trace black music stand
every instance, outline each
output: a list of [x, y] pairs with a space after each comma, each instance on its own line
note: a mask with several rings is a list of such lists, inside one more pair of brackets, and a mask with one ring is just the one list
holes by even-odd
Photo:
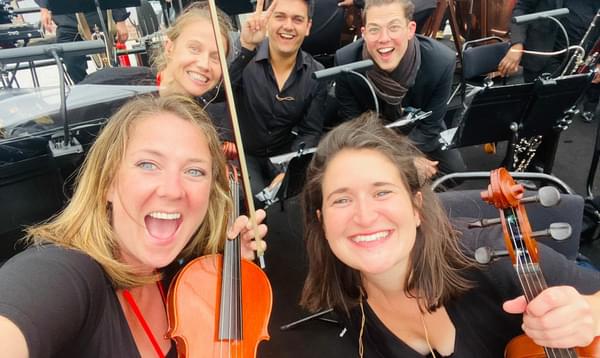
[[444, 148], [449, 149], [507, 140], [513, 140], [520, 121], [533, 97], [534, 84], [521, 84], [480, 88], [469, 94], [465, 107], [456, 125], [456, 131], [450, 140], [444, 143]]
[[[550, 79], [540, 79], [532, 83], [490, 87], [485, 87], [470, 95], [470, 99], [457, 124], [454, 135], [449, 139], [443, 141], [444, 148], [448, 149], [500, 141], [509, 140], [506, 166], [512, 170], [514, 148], [519, 138], [552, 133], [559, 135], [562, 130], [566, 130], [571, 121], [570, 117], [574, 112], [570, 110], [586, 90], [591, 80], [590, 74], [582, 74]], [[557, 139], [554, 146], [543, 166], [549, 171], [552, 167], [556, 150]]]
[[534, 83], [534, 95], [521, 121], [519, 136], [527, 138], [537, 135], [544, 135], [544, 141], [550, 145], [545, 151], [545, 158], [543, 158], [544, 171], [549, 174], [553, 166], [559, 140], [560, 133], [568, 128], [576, 111], [573, 108], [585, 92], [591, 83], [592, 77], [589, 73], [566, 76], [550, 79], [537, 79]]
[[223, 11], [229, 15], [233, 16], [245, 13], [253, 12], [256, 2], [255, 0], [217, 0], [216, 5]]

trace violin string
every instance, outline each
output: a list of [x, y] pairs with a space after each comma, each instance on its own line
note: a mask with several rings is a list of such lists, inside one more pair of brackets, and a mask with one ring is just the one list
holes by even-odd
[[[524, 290], [527, 290], [528, 296], [532, 298], [546, 288], [545, 280], [540, 269], [534, 269], [533, 260], [528, 250], [523, 250], [523, 255], [517, 255], [517, 271], [519, 279]], [[517, 244], [516, 240], [517, 236], [522, 242], [523, 234], [521, 231], [521, 226], [517, 214], [513, 208], [511, 208], [511, 214], [515, 221], [514, 229], [510, 224], [508, 226], [511, 231], [511, 237], [513, 242], [513, 246], [517, 249]], [[546, 347], [543, 347], [546, 356], [553, 358], [558, 356], [563, 357], [566, 353], [566, 356], [576, 358], [576, 353], [573, 357], [573, 351], [569, 349], [558, 349]], [[523, 285], [523, 282], [521, 277], [522, 275], [528, 285]], [[529, 272], [534, 274], [531, 281], [529, 279]], [[529, 270], [525, 269], [524, 265], [528, 266]], [[532, 291], [532, 286], [536, 290]], [[513, 231], [513, 228], [516, 232], [516, 235]]]

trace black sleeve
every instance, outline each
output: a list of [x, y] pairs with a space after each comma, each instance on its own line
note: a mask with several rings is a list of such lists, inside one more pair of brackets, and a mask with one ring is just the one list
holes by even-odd
[[411, 130], [408, 137], [422, 150], [426, 152], [433, 151], [441, 145], [438, 139], [441, 132], [446, 129], [444, 122], [444, 118], [447, 111], [447, 102], [450, 97], [454, 71], [456, 62], [452, 59], [445, 64], [445, 68], [433, 89], [432, 93], [427, 95], [430, 100], [420, 109], [426, 112], [430, 111], [432, 112], [430, 116], [419, 121], [416, 127]]
[[239, 48], [239, 53], [237, 53], [234, 59], [229, 66], [229, 71], [231, 83], [232, 87], [239, 90], [242, 86], [242, 78], [243, 72], [246, 67], [256, 53], [256, 49], [251, 51], [241, 46], [241, 44], [238, 44], [237, 48]]
[[327, 83], [323, 81], [315, 81], [311, 96], [311, 101], [302, 121], [298, 124], [298, 136], [292, 145], [292, 151], [297, 151], [301, 143], [305, 143], [305, 148], [310, 148], [316, 146], [318, 143], [323, 129], [325, 109], [325, 105], [327, 94]]
[[[518, 0], [513, 10], [512, 15], [513, 17], [528, 14], [534, 12], [540, 0]], [[517, 24], [511, 23], [510, 28], [510, 38], [512, 44], [524, 43], [526, 39], [526, 35], [528, 24]]]
[[335, 85], [335, 96], [338, 102], [339, 106], [338, 112], [339, 118], [345, 121], [350, 120], [357, 117], [362, 114], [365, 110], [360, 106], [359, 101], [355, 97], [351, 88], [350, 80], [348, 79], [349, 75], [342, 75], [337, 77]]
[[88, 256], [73, 250], [62, 249], [54, 246], [33, 247], [12, 258], [0, 268], [0, 314], [15, 323], [25, 336], [31, 358], [53, 357], [75, 341], [86, 320], [95, 317], [92, 309], [97, 306], [95, 301], [103, 297], [103, 289], [106, 284], [102, 269]]
[[116, 22], [120, 22], [126, 20], [129, 16], [130, 15], [129, 12], [127, 12], [125, 8], [114, 8], [116, 9], [112, 9], [112, 16], [114, 21]]

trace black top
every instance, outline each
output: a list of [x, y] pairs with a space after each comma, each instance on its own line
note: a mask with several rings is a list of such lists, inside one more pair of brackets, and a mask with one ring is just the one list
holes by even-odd
[[[446, 46], [432, 39], [417, 35], [421, 56], [421, 63], [413, 86], [409, 90], [402, 102], [402, 106], [418, 108], [424, 111], [433, 111], [430, 116], [420, 121], [413, 127], [403, 130], [416, 145], [424, 152], [430, 152], [440, 147], [439, 134], [446, 129], [444, 119], [447, 109], [446, 103], [450, 96], [455, 64], [455, 54]], [[336, 77], [335, 93], [340, 105], [340, 117], [345, 120], [354, 118], [366, 111], [375, 109], [371, 93], [366, 83], [357, 76], [349, 74]], [[336, 52], [336, 64], [341, 65], [362, 60], [363, 38], [340, 49]], [[391, 106], [378, 98], [379, 105], [381, 114], [386, 122], [392, 122], [400, 118], [387, 118], [386, 113], [397, 113]]]
[[[502, 258], [480, 270], [472, 269], [467, 276], [476, 286], [460, 297], [447, 303], [445, 307], [450, 318], [456, 329], [455, 345], [452, 357], [495, 357], [504, 358], [504, 348], [513, 337], [523, 334], [520, 327], [522, 322], [521, 315], [511, 315], [504, 312], [501, 305], [504, 301], [520, 296], [522, 292], [514, 269], [508, 258]], [[600, 289], [600, 273], [580, 267], [557, 252], [539, 244], [541, 266], [549, 286], [562, 285], [573, 285], [581, 294], [592, 294]], [[365, 330], [363, 334], [363, 340], [365, 351], [364, 357], [371, 358], [412, 357], [419, 358], [423, 357], [394, 335], [377, 317], [367, 303], [365, 307]], [[478, 229], [465, 229], [464, 223], [472, 220], [459, 223], [463, 234], [462, 243], [470, 256], [477, 247], [488, 246], [500, 249], [503, 244], [501, 226]], [[351, 311], [351, 320], [349, 331], [358, 342], [358, 332], [360, 325], [360, 307]]]
[[[125, 357], [140, 357], [138, 350], [115, 292], [110, 281], [99, 264], [87, 255], [78, 251], [66, 249], [50, 245], [39, 247], [32, 247], [13, 257], [0, 268], [0, 315], [6, 317], [19, 327], [26, 339], [30, 358], [47, 357], [80, 357], [84, 358]], [[175, 344], [167, 356], [172, 358], [176, 357]]]
[[303, 141], [306, 148], [316, 146], [321, 135], [324, 119], [324, 110], [326, 95], [326, 84], [311, 78], [312, 73], [325, 68], [306, 52], [298, 50], [295, 66], [285, 83], [283, 89], [279, 91], [269, 57], [268, 38], [252, 52], [242, 47], [230, 66], [231, 79], [238, 108], [239, 120], [245, 148], [249, 154], [261, 157], [270, 156], [296, 150]]

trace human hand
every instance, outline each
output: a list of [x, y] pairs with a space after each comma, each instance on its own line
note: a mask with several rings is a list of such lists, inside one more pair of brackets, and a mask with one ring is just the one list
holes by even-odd
[[414, 160], [414, 165], [416, 166], [421, 182], [432, 177], [437, 173], [437, 169], [438, 161], [432, 161], [424, 157], [416, 157]]
[[523, 45], [521, 43], [511, 46], [504, 58], [500, 62], [498, 66], [498, 71], [503, 78], [518, 71], [519, 64], [521, 60], [523, 52]]
[[120, 21], [115, 23], [116, 27], [116, 41], [119, 42], [124, 43], [127, 41], [128, 37], [128, 30], [125, 21]]
[[240, 36], [241, 46], [249, 50], [254, 50], [258, 44], [262, 42], [266, 36], [266, 30], [268, 21], [274, 10], [278, 0], [274, 0], [266, 11], [263, 12], [264, 0], [257, 0], [256, 10], [246, 21], [243, 25]]
[[595, 296], [583, 296], [572, 287], [568, 286], [557, 286], [546, 289], [528, 304], [523, 296], [504, 302], [503, 308], [507, 313], [518, 314], [523, 313], [523, 320], [522, 329], [535, 343], [541, 346], [555, 348], [564, 348], [581, 347], [589, 345], [600, 332], [600, 314], [596, 311], [600, 310], [600, 298]]
[[343, 0], [339, 2], [338, 1], [337, 6], [344, 7], [349, 7], [355, 4], [353, 0]]
[[46, 8], [40, 8], [40, 14], [41, 18], [40, 20], [42, 25], [44, 29], [47, 33], [53, 33], [54, 31], [54, 24], [52, 20], [52, 15], [50, 11]]
[[600, 64], [597, 64], [595, 68], [594, 75], [593, 80], [592, 78], [592, 83], [595, 84], [596, 84], [600, 83]]
[[265, 251], [267, 246], [265, 241], [261, 240], [267, 235], [267, 227], [265, 224], [261, 224], [264, 220], [266, 216], [266, 212], [260, 208], [255, 214], [258, 234], [259, 241], [253, 240], [255, 237], [255, 231], [248, 217], [244, 215], [238, 217], [227, 233], [227, 237], [230, 239], [234, 239], [239, 235], [241, 238], [241, 253], [242, 257], [249, 260], [253, 260], [255, 256], [254, 252], [258, 250]]

